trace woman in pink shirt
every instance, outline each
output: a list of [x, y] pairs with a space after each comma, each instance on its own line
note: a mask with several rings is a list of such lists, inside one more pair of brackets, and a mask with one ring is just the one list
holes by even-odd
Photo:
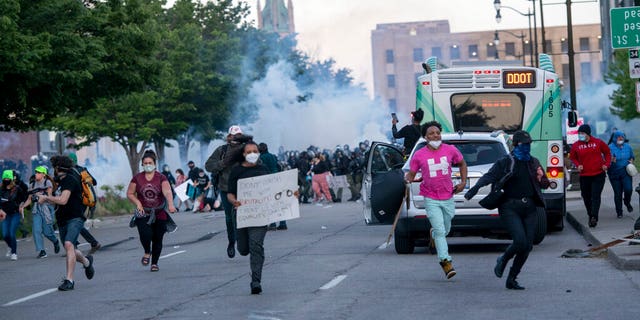
[[[422, 181], [420, 185], [420, 194], [425, 197], [426, 212], [431, 226], [430, 235], [435, 244], [440, 264], [447, 278], [453, 277], [456, 273], [452, 265], [452, 260], [448, 252], [448, 245], [445, 239], [451, 228], [451, 221], [455, 214], [455, 207], [453, 195], [464, 190], [467, 177], [467, 166], [460, 151], [453, 146], [442, 143], [441, 138], [442, 127], [438, 122], [432, 121], [423, 125], [420, 132], [428, 142], [427, 146], [415, 152], [410, 161], [410, 170], [406, 175], [406, 181], [413, 182], [418, 171], [422, 172]], [[460, 169], [461, 182], [454, 186], [451, 177], [453, 165], [458, 165]]]

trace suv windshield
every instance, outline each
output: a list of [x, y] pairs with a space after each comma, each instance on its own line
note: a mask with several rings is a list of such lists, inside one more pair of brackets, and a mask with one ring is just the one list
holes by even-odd
[[[507, 154], [504, 146], [500, 142], [494, 141], [472, 140], [443, 140], [444, 143], [455, 146], [462, 154], [468, 166], [474, 166], [479, 165], [492, 164]], [[418, 150], [426, 145], [426, 141], [422, 141], [417, 146], [415, 150]]]

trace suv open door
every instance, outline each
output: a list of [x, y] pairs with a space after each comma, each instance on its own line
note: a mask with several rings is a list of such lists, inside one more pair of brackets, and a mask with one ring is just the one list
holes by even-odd
[[365, 155], [365, 169], [363, 179], [362, 193], [364, 206], [364, 216], [366, 224], [392, 224], [405, 196], [405, 188], [404, 173], [402, 169], [404, 163], [404, 159], [402, 153], [397, 147], [390, 144], [374, 141]]

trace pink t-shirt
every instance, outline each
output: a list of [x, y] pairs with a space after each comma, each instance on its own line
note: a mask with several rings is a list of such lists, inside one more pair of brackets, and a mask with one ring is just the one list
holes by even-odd
[[437, 150], [433, 150], [426, 146], [421, 149], [416, 151], [410, 162], [410, 170], [417, 173], [421, 171], [423, 180], [420, 185], [420, 194], [428, 198], [436, 200], [445, 200], [450, 199], [453, 195], [453, 182], [451, 178], [452, 170], [452, 165], [462, 161], [463, 157], [459, 150], [453, 146], [449, 145], [443, 143]]

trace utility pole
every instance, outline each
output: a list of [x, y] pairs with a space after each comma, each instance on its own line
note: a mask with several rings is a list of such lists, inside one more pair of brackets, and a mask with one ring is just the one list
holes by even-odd
[[[543, 53], [547, 53], [545, 33], [544, 19], [543, 6], [542, 0], [539, 0], [540, 9], [541, 27], [541, 37], [542, 51]], [[535, 2], [534, 5], [535, 7]]]
[[573, 43], [572, 23], [571, 4], [572, 6], [571, 0], [566, 0], [567, 22], [568, 44], [569, 75], [570, 87], [570, 93], [571, 107], [573, 111], [577, 109], [576, 95], [575, 68], [574, 59], [575, 53]]

